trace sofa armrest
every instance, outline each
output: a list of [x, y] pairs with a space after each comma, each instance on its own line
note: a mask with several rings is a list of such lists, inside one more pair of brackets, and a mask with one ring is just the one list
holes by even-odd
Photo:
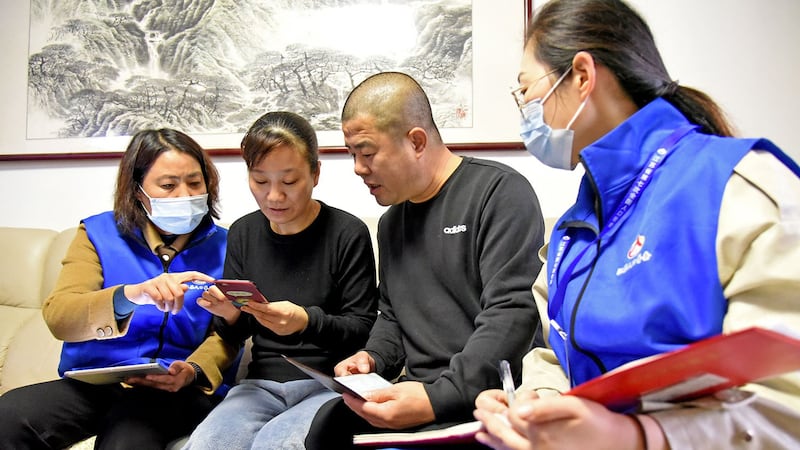
[[2, 385], [0, 385], [0, 395], [11, 389], [30, 384], [57, 379], [58, 377], [57, 369], [60, 357], [62, 342], [54, 338], [45, 324], [40, 310], [34, 310], [30, 318], [26, 321], [22, 325], [12, 337], [9, 343], [2, 374]]

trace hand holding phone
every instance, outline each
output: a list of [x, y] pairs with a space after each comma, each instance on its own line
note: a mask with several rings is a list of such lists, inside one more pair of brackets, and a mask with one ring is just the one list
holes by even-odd
[[227, 298], [238, 308], [245, 305], [251, 301], [262, 303], [268, 303], [268, 301], [258, 289], [254, 283], [248, 280], [228, 279], [217, 279], [214, 283]]

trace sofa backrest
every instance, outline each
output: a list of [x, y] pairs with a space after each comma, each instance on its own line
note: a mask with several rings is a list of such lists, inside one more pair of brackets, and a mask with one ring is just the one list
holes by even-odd
[[45, 270], [42, 281], [42, 292], [43, 300], [48, 296], [54, 287], [62, 266], [62, 261], [66, 253], [69, 246], [73, 240], [77, 231], [77, 227], [73, 227], [59, 232], [53, 240], [50, 247], [48, 257], [45, 263]]
[[45, 270], [45, 265], [52, 242], [58, 233], [54, 230], [25, 228], [11, 228], [5, 227], [0, 232], [0, 247], [4, 253], [0, 261], [0, 304], [4, 307], [16, 307], [32, 309], [41, 307], [42, 299], [41, 288]]
[[43, 229], [0, 227], [0, 247], [3, 253], [0, 259], [0, 394], [14, 387], [56, 378], [58, 360], [62, 343], [53, 337], [44, 323], [41, 312], [42, 303], [51, 290], [68, 244], [74, 235], [75, 229], [60, 232]]

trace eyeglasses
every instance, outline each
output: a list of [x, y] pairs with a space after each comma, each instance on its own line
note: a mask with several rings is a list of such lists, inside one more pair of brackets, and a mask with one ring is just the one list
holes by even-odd
[[556, 72], [559, 69], [553, 69], [534, 81], [534, 82], [526, 86], [520, 86], [512, 90], [511, 94], [514, 98], [516, 104], [519, 109], [522, 109], [526, 103], [524, 92], [534, 87], [543, 79]]

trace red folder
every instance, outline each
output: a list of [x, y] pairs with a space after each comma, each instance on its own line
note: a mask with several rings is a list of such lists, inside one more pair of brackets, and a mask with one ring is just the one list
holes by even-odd
[[[635, 361], [575, 387], [566, 393], [599, 402], [615, 411], [626, 412], [636, 409], [642, 402], [672, 402], [696, 398], [729, 388], [795, 371], [800, 369], [800, 340], [779, 332], [754, 327], [727, 334], [719, 335], [696, 342], [678, 350]], [[357, 445], [370, 446], [474, 443], [474, 434], [481, 429], [481, 422], [469, 422], [440, 430], [400, 433], [380, 433], [356, 435], [353, 442]]]
[[779, 375], [800, 369], [800, 340], [779, 332], [753, 327], [728, 334], [719, 335], [693, 343], [681, 349], [636, 361], [581, 384], [568, 391], [566, 395], [574, 395], [601, 403], [614, 411], [627, 411], [635, 408], [643, 402], [669, 402], [687, 400], [751, 382]]

